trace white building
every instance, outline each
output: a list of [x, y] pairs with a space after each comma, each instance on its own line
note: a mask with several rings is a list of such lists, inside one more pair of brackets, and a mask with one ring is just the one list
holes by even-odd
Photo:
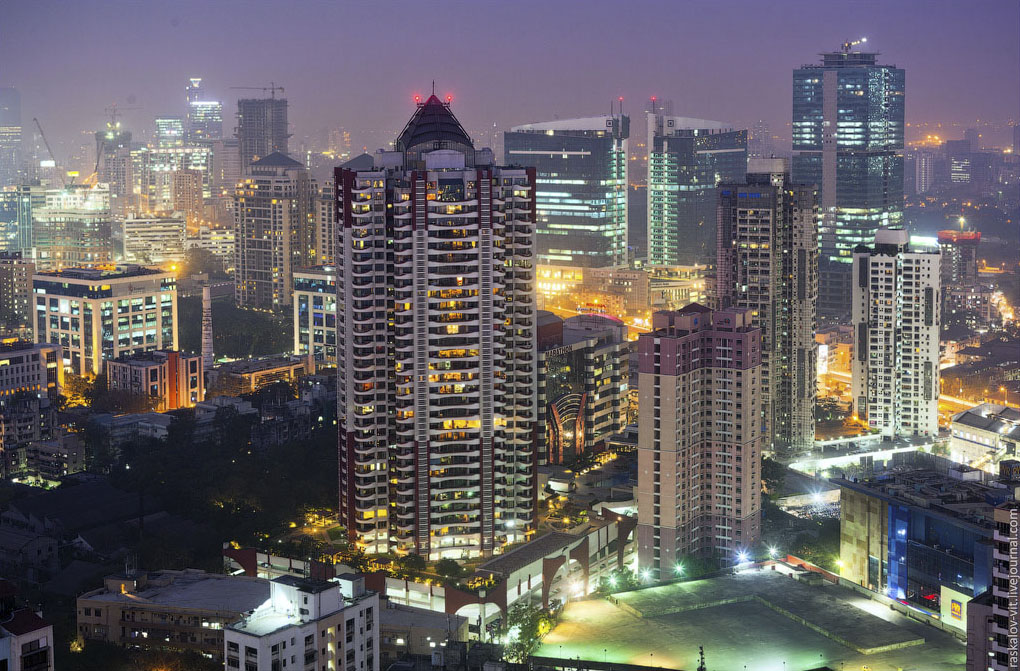
[[185, 255], [186, 219], [183, 213], [175, 212], [169, 216], [150, 216], [138, 217], [130, 214], [120, 225], [123, 254], [123, 261], [127, 263], [152, 264], [177, 263], [183, 262]]
[[991, 472], [998, 472], [997, 460], [1005, 458], [1016, 458], [1020, 444], [1020, 411], [1015, 408], [991, 403], [986, 403], [954, 415], [951, 424], [950, 457], [954, 462], [972, 465], [977, 462]]
[[54, 400], [61, 392], [63, 381], [63, 369], [61, 365], [61, 350], [59, 346], [48, 344], [35, 344], [18, 340], [8, 343], [0, 341], [0, 405], [10, 397], [26, 393], [41, 397], [48, 396]]
[[33, 278], [35, 310], [35, 338], [37, 343], [51, 343], [63, 345], [64, 366], [77, 375], [96, 375], [103, 371], [103, 362], [123, 355], [159, 349], [172, 350], [178, 347], [178, 316], [176, 282], [174, 273], [136, 266], [118, 266], [115, 270], [74, 268], [59, 272], [37, 273]]
[[7, 671], [54, 671], [53, 651], [54, 647], [53, 626], [29, 609], [22, 609], [13, 612], [6, 620], [0, 622], [0, 669]]
[[337, 365], [337, 344], [336, 311], [337, 300], [336, 281], [336, 268], [331, 266], [319, 266], [294, 272], [293, 324], [294, 332], [294, 354], [301, 356], [313, 355], [318, 364]]
[[224, 631], [226, 669], [242, 669], [246, 671], [277, 671], [281, 669], [326, 669], [330, 671], [379, 671], [379, 595], [365, 590], [363, 577], [348, 574], [338, 577], [335, 582], [289, 576], [283, 576], [272, 581], [270, 599], [239, 621], [227, 626]]
[[937, 248], [916, 248], [910, 244], [907, 231], [899, 227], [878, 229], [873, 248], [858, 246], [853, 254], [853, 294], [852, 317], [855, 330], [855, 355], [852, 364], [852, 394], [856, 414], [886, 439], [902, 436], [935, 436], [938, 431], [940, 296], [940, 254]]
[[232, 268], [234, 262], [236, 233], [233, 229], [223, 228], [212, 228], [204, 225], [199, 227], [197, 233], [185, 239], [185, 251], [192, 249], [203, 249], [220, 258], [223, 262], [225, 268]]
[[535, 525], [535, 483], [533, 431], [536, 419], [536, 364], [534, 284], [535, 224], [534, 169], [494, 167], [491, 150], [477, 150], [448, 106], [433, 95], [419, 107], [395, 143], [396, 151], [378, 153], [374, 170], [338, 169], [337, 332], [341, 520], [368, 552], [411, 551], [433, 559], [489, 556], [507, 544], [524, 540]]

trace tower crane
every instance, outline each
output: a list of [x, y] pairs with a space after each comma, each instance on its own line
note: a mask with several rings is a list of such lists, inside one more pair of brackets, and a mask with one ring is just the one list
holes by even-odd
[[[36, 117], [33, 117], [33, 122], [38, 130], [51, 159], [54, 163], [55, 166], [57, 166], [57, 160], [46, 137], [40, 122]], [[61, 181], [64, 188], [68, 186], [65, 174], [57, 167], [58, 173], [60, 176]]]
[[271, 97], [275, 99], [276, 92], [279, 91], [281, 94], [285, 92], [284, 87], [280, 86], [276, 86], [274, 82], [270, 82], [270, 86], [266, 87], [240, 86], [232, 86], [231, 89], [238, 90], [253, 90], [270, 91]]

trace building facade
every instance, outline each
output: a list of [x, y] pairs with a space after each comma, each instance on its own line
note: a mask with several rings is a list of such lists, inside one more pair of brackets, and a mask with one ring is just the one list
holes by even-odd
[[312, 355], [318, 364], [337, 365], [337, 281], [336, 268], [332, 266], [320, 266], [295, 271], [294, 276], [293, 322], [294, 326], [294, 354], [301, 356]]
[[182, 213], [176, 212], [168, 216], [151, 216], [137, 217], [132, 214], [118, 224], [121, 240], [123, 262], [135, 264], [155, 264], [182, 263], [185, 257], [185, 246], [187, 222]]
[[52, 624], [46, 621], [29, 608], [14, 611], [0, 622], [0, 669], [9, 669], [9, 671], [55, 671], [54, 652], [55, 642]]
[[11, 342], [0, 342], [0, 404], [17, 395], [27, 394], [39, 397], [47, 397], [54, 400], [60, 395], [63, 385], [63, 368], [61, 364], [61, 348], [57, 345], [43, 343], [35, 344], [24, 341], [15, 340]]
[[638, 337], [639, 356], [638, 523], [637, 531], [639, 567], [659, 579], [669, 579], [685, 557], [715, 558], [730, 566], [760, 538], [760, 468], [762, 439], [760, 420], [761, 330], [753, 326], [751, 310], [731, 308], [714, 312], [695, 303], [679, 312], [661, 312], [653, 314], [653, 330]]
[[238, 104], [236, 136], [237, 135], [242, 172], [253, 162], [275, 153], [288, 154], [289, 133], [288, 120], [288, 103], [286, 99], [278, 99], [274, 97], [266, 99], [239, 99]]
[[994, 513], [995, 528], [993, 536], [992, 584], [990, 589], [967, 605], [967, 671], [1013, 671], [1020, 667], [1020, 634], [1020, 598], [1015, 587], [1017, 563], [1020, 559], [1017, 550], [1020, 545], [1020, 504], [1014, 500], [998, 506]]
[[133, 266], [120, 266], [113, 270], [83, 269], [76, 268], [58, 272], [38, 273], [33, 277], [35, 309], [35, 338], [37, 343], [52, 343], [62, 345], [63, 365], [76, 375], [90, 376], [102, 373], [104, 361], [139, 352], [176, 349], [179, 343], [176, 283], [173, 273]]
[[817, 322], [817, 207], [814, 187], [793, 185], [784, 159], [751, 159], [746, 185], [721, 185], [719, 189], [717, 284], [719, 306], [751, 309], [754, 325], [762, 331], [761, 407], [763, 412], [765, 443], [784, 459], [812, 449], [814, 442], [814, 416], [817, 391], [817, 345], [814, 338]]
[[939, 342], [941, 318], [940, 275], [940, 254], [937, 248], [914, 248], [904, 228], [879, 229], [875, 236], [873, 247], [858, 246], [853, 253], [853, 287], [852, 318], [856, 336], [852, 369], [852, 395], [855, 414], [888, 440], [900, 436], [935, 436], [938, 432], [939, 362]]
[[737, 130], [721, 122], [652, 113], [648, 114], [647, 239], [649, 265], [677, 265], [715, 259], [717, 185], [721, 183], [736, 184], [744, 180], [747, 170], [747, 130]]
[[154, 350], [149, 352], [124, 356], [105, 362], [108, 389], [119, 390], [151, 399], [155, 410], [161, 412], [194, 406], [205, 399], [203, 368], [201, 356], [188, 356], [175, 351]]
[[613, 115], [528, 124], [514, 127], [504, 134], [505, 163], [536, 168], [537, 248], [539, 263], [590, 267], [627, 265], [628, 197], [628, 156], [629, 116]]
[[981, 238], [981, 231], [968, 231], [944, 230], [938, 232], [937, 237], [942, 257], [941, 264], [941, 280], [943, 288], [973, 286], [978, 280], [978, 265], [977, 252]]
[[186, 137], [189, 142], [194, 143], [210, 140], [216, 140], [222, 138], [222, 102], [208, 100], [201, 78], [190, 78], [186, 91], [187, 110]]
[[13, 88], [0, 88], [0, 189], [21, 183], [22, 153], [22, 128], [20, 91]]
[[251, 164], [236, 189], [234, 199], [235, 233], [235, 301], [239, 307], [279, 312], [289, 308], [293, 297], [293, 271], [299, 268], [314, 265], [314, 237], [315, 225], [314, 206], [315, 182], [302, 164], [280, 153], [273, 153]]
[[534, 283], [535, 169], [494, 167], [490, 150], [477, 150], [446, 103], [433, 96], [420, 104], [395, 144], [397, 151], [379, 153], [374, 170], [337, 169], [337, 335], [341, 520], [367, 552], [412, 551], [431, 558], [488, 556], [507, 543], [523, 540], [534, 527], [535, 481], [533, 440], [536, 374]]
[[822, 64], [805, 65], [793, 71], [792, 134], [794, 155], [792, 168], [794, 184], [814, 184], [819, 190], [821, 219], [819, 230], [820, 271], [819, 310], [824, 317], [843, 318], [850, 313], [852, 279], [850, 269], [855, 246], [871, 244], [878, 228], [900, 224], [903, 218], [904, 124], [905, 73], [903, 69], [877, 63], [877, 53], [857, 50], [858, 42], [847, 42], [839, 51], [822, 54]]
[[30, 328], [33, 320], [32, 285], [32, 277], [35, 272], [35, 262], [30, 256], [20, 251], [0, 252], [0, 338], [26, 325]]
[[983, 403], [971, 409], [955, 414], [950, 425], [950, 457], [953, 462], [971, 465], [995, 471], [1002, 460], [1011, 460], [1020, 457], [1020, 412], [1017, 408], [991, 403]]

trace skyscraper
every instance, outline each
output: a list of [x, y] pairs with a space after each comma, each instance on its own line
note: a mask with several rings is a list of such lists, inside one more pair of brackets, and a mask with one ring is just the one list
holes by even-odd
[[792, 177], [795, 184], [815, 184], [819, 188], [821, 221], [819, 225], [820, 268], [819, 275], [819, 314], [827, 317], [842, 318], [849, 314], [852, 282], [850, 272], [853, 250], [858, 245], [871, 243], [879, 227], [898, 224], [903, 218], [904, 122], [905, 73], [903, 69], [877, 63], [877, 53], [859, 51], [854, 48], [863, 41], [844, 43], [838, 52], [823, 53], [821, 65], [806, 65], [793, 71]]
[[250, 164], [235, 191], [234, 208], [236, 241], [235, 264], [235, 298], [237, 306], [277, 312], [285, 310], [291, 305], [293, 290], [293, 270], [312, 265], [317, 261], [313, 256], [315, 231], [314, 202], [316, 187], [307, 170], [302, 164], [281, 153], [275, 152]]
[[784, 459], [813, 447], [816, 392], [817, 346], [815, 342], [817, 289], [817, 253], [816, 194], [813, 186], [791, 185], [787, 160], [783, 159], [750, 159], [746, 185], [721, 185], [719, 189], [719, 239], [717, 269], [717, 294], [721, 306], [751, 309], [753, 325], [761, 329], [762, 389], [761, 398], [765, 441]]
[[732, 308], [714, 312], [700, 305], [694, 303], [677, 312], [661, 312], [653, 314], [653, 330], [638, 337], [639, 358], [638, 519], [637, 534], [639, 567], [659, 579], [671, 578], [678, 563], [686, 556], [721, 559], [727, 567], [739, 561], [739, 553], [753, 546], [760, 538], [760, 405], [761, 331], [752, 325], [751, 310]]
[[736, 130], [721, 122], [648, 113], [648, 150], [649, 154], [647, 183], [648, 251], [648, 265], [674, 265], [714, 259], [716, 243], [716, 186], [721, 183], [736, 184], [744, 179], [747, 167], [747, 130]]
[[121, 214], [135, 204], [134, 182], [135, 174], [131, 150], [132, 136], [131, 132], [120, 128], [120, 121], [107, 122], [107, 129], [95, 132], [98, 161], [98, 181], [109, 185], [112, 211]]
[[156, 134], [156, 143], [159, 148], [178, 147], [183, 146], [185, 138], [185, 120], [178, 116], [161, 116], [155, 118]]
[[21, 106], [20, 94], [16, 88], [0, 88], [0, 189], [6, 186], [16, 185], [20, 182], [22, 133]]
[[852, 368], [852, 391], [855, 413], [886, 440], [901, 436], [936, 436], [938, 432], [940, 302], [940, 254], [938, 248], [916, 248], [910, 243], [908, 233], [901, 227], [879, 229], [876, 233], [873, 247], [858, 246], [853, 253], [853, 323], [856, 335]]
[[274, 153], [288, 154], [288, 103], [286, 99], [272, 97], [264, 99], [238, 99], [237, 132], [242, 171], [254, 161]]
[[222, 138], [222, 102], [207, 100], [201, 78], [190, 78], [186, 92], [188, 109], [187, 114], [187, 139], [191, 142], [197, 142], [205, 140], [216, 140]]
[[527, 539], [535, 526], [534, 442], [536, 365], [534, 284], [535, 169], [494, 167], [491, 149], [477, 150], [448, 105], [434, 96], [419, 105], [395, 143], [396, 151], [376, 153], [373, 169], [337, 168], [337, 334], [341, 522], [368, 552], [409, 551], [434, 559], [488, 556], [508, 543]]
[[537, 172], [537, 248], [539, 263], [580, 266], [619, 266], [627, 264], [628, 191], [627, 148], [629, 133], [629, 116], [613, 115], [528, 124], [515, 127], [504, 134], [505, 159], [508, 164], [535, 167]]

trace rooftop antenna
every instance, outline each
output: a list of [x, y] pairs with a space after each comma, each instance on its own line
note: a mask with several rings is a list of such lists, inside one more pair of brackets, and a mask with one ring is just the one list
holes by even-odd
[[432, 83], [432, 94], [434, 97], [435, 93], [435, 81], [433, 78]]

